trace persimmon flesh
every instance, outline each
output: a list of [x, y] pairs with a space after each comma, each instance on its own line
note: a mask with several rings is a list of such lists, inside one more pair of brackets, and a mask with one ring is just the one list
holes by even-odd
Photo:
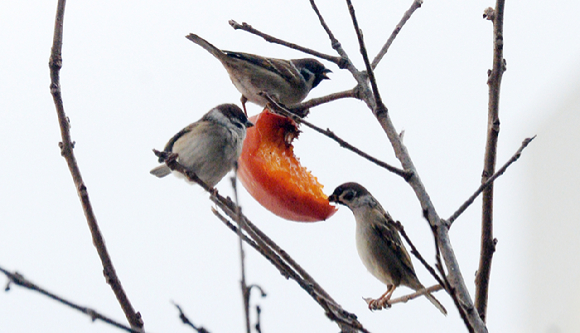
[[276, 215], [288, 220], [303, 222], [312, 222], [325, 220], [336, 212], [336, 208], [329, 203], [328, 198], [322, 190], [323, 186], [318, 181], [309, 171], [300, 164], [299, 160], [294, 154], [292, 140], [297, 137], [299, 132], [295, 123], [288, 118], [274, 114], [265, 109], [260, 114], [250, 117], [253, 127], [248, 128], [241, 155], [239, 160], [238, 175], [243, 185], [252, 196], [264, 207]]

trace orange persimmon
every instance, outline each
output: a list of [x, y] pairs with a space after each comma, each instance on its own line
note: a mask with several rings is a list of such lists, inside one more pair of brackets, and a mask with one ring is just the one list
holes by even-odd
[[274, 114], [265, 109], [261, 113], [249, 119], [256, 125], [248, 129], [239, 161], [238, 172], [239, 179], [248, 192], [264, 207], [278, 216], [292, 221], [311, 222], [325, 220], [335, 213], [336, 208], [329, 203], [327, 195], [322, 191], [323, 187], [311, 173], [301, 165], [298, 158], [294, 155], [292, 141], [297, 137], [299, 132], [295, 123], [288, 118]]

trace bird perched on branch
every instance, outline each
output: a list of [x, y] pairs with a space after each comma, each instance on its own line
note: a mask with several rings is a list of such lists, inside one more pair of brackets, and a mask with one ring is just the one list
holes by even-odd
[[233, 84], [243, 94], [241, 99], [244, 112], [246, 112], [245, 103], [249, 101], [264, 107], [268, 101], [262, 94], [267, 94], [279, 103], [289, 107], [299, 103], [305, 99], [310, 91], [325, 79], [329, 79], [326, 74], [332, 72], [320, 62], [312, 58], [296, 59], [288, 60], [269, 58], [251, 54], [220, 50], [209, 42], [195, 34], [189, 34], [186, 38], [201, 46], [219, 60], [227, 71]]
[[[178, 162], [188, 170], [193, 172], [210, 187], [214, 187], [232, 168], [240, 156], [244, 139], [246, 135], [246, 128], [253, 126], [244, 113], [236, 104], [221, 104], [210, 110], [199, 120], [186, 127], [171, 138], [164, 148], [165, 152], [178, 154]], [[160, 178], [172, 173], [167, 165], [163, 164], [151, 170], [150, 173]], [[161, 158], [159, 162], [164, 162]]]
[[[343, 184], [336, 188], [328, 201], [345, 205], [350, 208], [356, 219], [356, 242], [358, 253], [367, 270], [380, 281], [387, 285], [387, 290], [380, 298], [366, 300], [370, 310], [379, 309], [387, 306], [393, 292], [400, 284], [417, 291], [425, 289], [416, 276], [410, 257], [401, 240], [399, 233], [395, 228], [394, 222], [390, 216], [382, 207], [378, 201], [360, 184], [351, 182]], [[430, 292], [424, 294], [445, 316], [447, 312], [443, 306]]]

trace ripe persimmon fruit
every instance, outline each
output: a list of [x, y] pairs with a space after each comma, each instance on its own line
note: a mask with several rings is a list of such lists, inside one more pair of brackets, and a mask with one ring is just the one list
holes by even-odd
[[308, 170], [301, 165], [299, 160], [294, 154], [293, 140], [298, 136], [299, 132], [295, 122], [288, 118], [272, 113], [265, 108], [260, 114], [250, 117], [250, 121], [256, 126], [248, 128], [238, 166], [238, 175], [241, 182], [248, 192], [264, 207], [276, 215], [289, 220], [303, 222], [312, 222], [325, 220], [336, 212], [336, 208], [329, 203], [328, 198], [322, 190], [323, 186], [318, 181]]

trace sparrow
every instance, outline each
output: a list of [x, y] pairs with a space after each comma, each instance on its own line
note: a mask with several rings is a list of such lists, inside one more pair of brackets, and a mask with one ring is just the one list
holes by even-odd
[[[387, 290], [380, 298], [366, 300], [370, 310], [379, 309], [385, 307], [390, 299], [393, 292], [400, 284], [417, 291], [425, 288], [421, 283], [415, 273], [411, 259], [401, 240], [399, 233], [393, 225], [394, 221], [375, 198], [361, 184], [350, 182], [338, 186], [330, 197], [329, 201], [348, 206], [353, 213], [356, 221], [356, 244], [359, 256], [369, 272], [380, 281], [387, 285]], [[425, 295], [445, 316], [448, 312], [439, 301], [430, 293], [426, 293]]]
[[227, 71], [233, 84], [242, 95], [241, 100], [244, 112], [246, 112], [245, 102], [249, 101], [264, 107], [268, 101], [262, 94], [267, 94], [276, 101], [288, 107], [298, 104], [306, 98], [311, 89], [317, 86], [322, 80], [329, 79], [326, 74], [332, 72], [316, 59], [309, 58], [288, 60], [269, 58], [251, 54], [221, 50], [195, 34], [188, 34], [186, 38], [199, 45], [219, 60]]
[[[186, 127], [173, 136], [165, 146], [164, 151], [170, 153], [176, 153], [178, 162], [188, 170], [193, 172], [210, 187], [214, 187], [233, 167], [240, 155], [247, 128], [253, 126], [241, 109], [236, 104], [221, 104], [208, 111], [202, 118]], [[172, 173], [167, 165], [163, 164], [151, 170], [150, 173], [160, 178]], [[160, 158], [159, 163], [164, 161]]]

